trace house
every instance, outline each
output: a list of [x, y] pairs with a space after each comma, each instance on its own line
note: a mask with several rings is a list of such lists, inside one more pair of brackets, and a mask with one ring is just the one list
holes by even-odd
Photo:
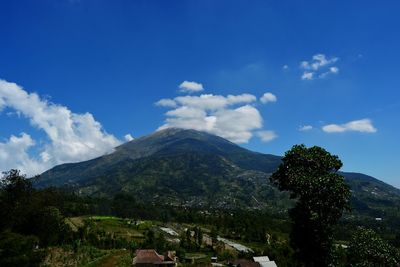
[[147, 249], [145, 250], [138, 250], [136, 251], [136, 255], [133, 260], [133, 266], [140, 267], [175, 267], [176, 265], [176, 257], [174, 253], [170, 251], [164, 255], [160, 255], [153, 249]]

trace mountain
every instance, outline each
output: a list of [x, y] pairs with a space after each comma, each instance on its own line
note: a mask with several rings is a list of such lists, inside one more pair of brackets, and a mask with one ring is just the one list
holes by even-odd
[[[291, 203], [287, 194], [280, 192], [270, 184], [268, 178], [280, 164], [281, 160], [280, 156], [259, 153], [248, 150], [220, 137], [199, 131], [170, 128], [134, 140], [117, 147], [114, 152], [85, 162], [64, 164], [55, 167], [42, 174], [36, 183], [36, 187], [68, 187], [83, 195], [109, 197], [122, 192], [133, 195], [144, 202], [165, 203], [182, 206], [211, 206], [217, 208], [270, 208], [276, 210], [283, 210]], [[377, 216], [382, 212], [382, 207], [392, 207], [400, 203], [400, 190], [369, 176], [358, 173], [342, 173], [353, 190], [353, 202], [355, 207], [360, 210]]]

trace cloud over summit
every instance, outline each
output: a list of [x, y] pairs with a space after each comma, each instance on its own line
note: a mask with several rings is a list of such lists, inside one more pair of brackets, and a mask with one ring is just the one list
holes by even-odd
[[[251, 94], [246, 93], [242, 94], [225, 96], [221, 95], [208, 94], [179, 96], [172, 99], [160, 99], [155, 105], [171, 108], [165, 114], [166, 118], [164, 123], [159, 129], [174, 127], [199, 130], [218, 135], [236, 143], [246, 143], [254, 136], [254, 131], [262, 129], [263, 125], [263, 119], [259, 111], [253, 104], [257, 102], [257, 97]], [[264, 98], [264, 102], [276, 101], [276, 97], [269, 93]], [[261, 139], [269, 141], [276, 137], [269, 134], [269, 136], [257, 134]]]

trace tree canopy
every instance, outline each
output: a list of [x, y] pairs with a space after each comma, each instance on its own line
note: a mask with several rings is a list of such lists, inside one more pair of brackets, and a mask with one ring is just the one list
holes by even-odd
[[338, 157], [331, 154], [324, 149], [316, 146], [308, 148], [303, 145], [294, 145], [285, 155], [282, 160], [282, 163], [277, 170], [270, 178], [271, 182], [278, 186], [280, 190], [290, 192], [291, 198], [296, 200], [295, 206], [290, 210], [289, 214], [293, 222], [291, 234], [291, 244], [295, 252], [296, 257], [307, 266], [326, 266], [330, 263], [333, 239], [333, 231], [344, 210], [349, 208], [350, 190], [343, 177], [337, 171], [342, 167], [342, 163]]

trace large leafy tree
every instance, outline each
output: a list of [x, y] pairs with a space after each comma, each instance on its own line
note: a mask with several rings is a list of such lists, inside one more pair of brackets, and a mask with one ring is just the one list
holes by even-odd
[[322, 148], [316, 146], [308, 148], [303, 145], [294, 145], [285, 155], [282, 160], [282, 163], [277, 170], [270, 178], [271, 182], [278, 186], [280, 190], [290, 192], [291, 198], [296, 200], [295, 205], [289, 212], [293, 224], [290, 238], [292, 246], [295, 252], [295, 256], [306, 266], [326, 266], [330, 264], [333, 239], [333, 231], [344, 210], [349, 208], [350, 190], [343, 177], [337, 171], [342, 167], [342, 163], [338, 157], [331, 154]]

